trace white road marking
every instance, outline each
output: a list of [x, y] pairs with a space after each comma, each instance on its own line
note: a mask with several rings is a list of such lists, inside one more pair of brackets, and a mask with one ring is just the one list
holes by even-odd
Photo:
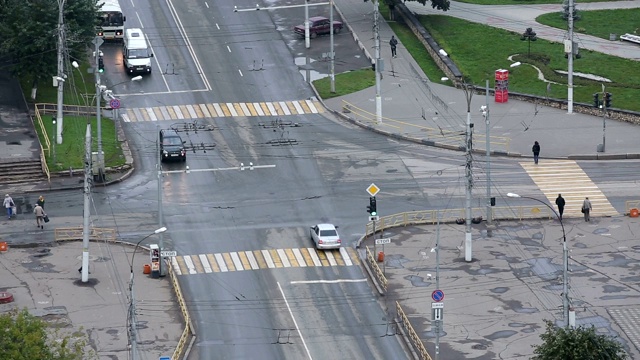
[[213, 271], [213, 270], [205, 254], [200, 254], [199, 257], [204, 269], [205, 273], [212, 273]]
[[259, 103], [253, 103], [253, 105], [258, 114], [258, 115], [263, 116], [265, 115]]
[[291, 267], [291, 264], [288, 258], [284, 249], [278, 249], [276, 250], [282, 262], [284, 267]]
[[226, 48], [227, 47], [229, 53], [231, 53], [231, 50], [229, 46], [227, 44]]
[[295, 108], [299, 115], [300, 114], [304, 114], [304, 110], [303, 109], [299, 103], [298, 101], [292, 101], [293, 104]]
[[182, 273], [180, 269], [179, 265], [176, 258], [174, 257], [172, 257], [171, 262], [174, 270], [177, 275], [182, 275]]
[[243, 74], [241, 70], [239, 68], [238, 71], [241, 77], [242, 75], [243, 77]]
[[218, 30], [220, 30], [220, 28], [217, 22], [216, 24], [215, 24]]
[[300, 249], [294, 248], [293, 250], [292, 248], [295, 257], [300, 267], [305, 267], [307, 266], [303, 256], [302, 255], [300, 251]]
[[316, 249], [312, 248], [307, 248], [307, 249], [309, 252], [313, 262], [314, 262], [314, 265], [319, 267], [323, 265], [322, 264], [317, 254]]
[[237, 252], [231, 252], [230, 254], [235, 267], [237, 271], [241, 271], [245, 269], [244, 268]]
[[353, 264], [345, 247], [340, 247], [340, 252], [344, 261], [346, 266], [352, 266]]
[[225, 103], [230, 112], [233, 117], [237, 117], [238, 115], [237, 111], [236, 111], [233, 103]]
[[282, 101], [279, 102], [281, 108], [285, 114], [286, 115], [291, 115], [291, 113], [286, 103]]
[[205, 5], [208, 9], [209, 7], [209, 6], [207, 2], [205, 2]]
[[220, 268], [221, 272], [227, 272], [229, 271], [227, 266], [222, 256], [223, 255], [219, 253], [215, 253], [214, 256]]
[[268, 267], [270, 268], [274, 268], [276, 267], [270, 255], [269, 251], [265, 250], [262, 250], [263, 257], [264, 257]]
[[337, 262], [332, 252], [325, 252], [325, 254], [331, 266], [337, 266]]
[[319, 112], [311, 100], [305, 100], [306, 103], [312, 112], [313, 113], [319, 113]]
[[245, 253], [250, 263], [252, 269], [254, 270], [258, 270], [259, 268], [259, 266], [255, 257], [252, 251], [245, 251]]
[[336, 280], [320, 280], [298, 281], [290, 281], [290, 284], [324, 284], [345, 283], [354, 283], [367, 282], [367, 279], [340, 279]]
[[156, 117], [154, 112], [152, 108], [145, 108], [147, 113], [149, 116], [151, 121], [157, 121], [157, 117]]
[[195, 268], [195, 266], [190, 256], [184, 256], [183, 258], [190, 274], [196, 274], [197, 272]]
[[305, 349], [307, 353], [309, 359], [312, 360], [312, 357], [302, 334], [296, 320], [294, 316], [291, 308], [279, 282], [277, 282], [278, 287], [284, 300], [294, 324], [295, 327], [299, 335]]

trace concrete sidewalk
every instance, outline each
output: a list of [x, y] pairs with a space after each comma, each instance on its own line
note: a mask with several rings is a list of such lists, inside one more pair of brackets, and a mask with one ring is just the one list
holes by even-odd
[[[473, 228], [473, 262], [464, 261], [464, 225], [442, 224], [440, 230], [440, 289], [445, 293], [443, 324], [440, 340], [440, 358], [450, 360], [477, 359], [527, 359], [534, 353], [531, 345], [541, 343], [540, 334], [545, 331], [543, 319], [562, 323], [562, 232], [558, 221], [542, 220], [500, 221], [489, 237], [483, 222]], [[640, 359], [640, 324], [635, 320], [640, 314], [638, 279], [637, 272], [640, 267], [640, 252], [635, 231], [640, 224], [638, 218], [596, 218], [589, 224], [578, 218], [566, 218], [564, 222], [570, 254], [569, 291], [571, 305], [576, 311], [576, 325], [595, 326], [599, 334], [611, 335], [622, 343], [632, 359]], [[436, 288], [436, 255], [431, 250], [436, 247], [436, 226], [409, 226], [390, 229], [376, 237], [391, 238], [392, 242], [384, 247], [385, 256], [384, 267], [389, 286], [385, 299], [389, 309], [395, 309], [395, 301], [399, 302], [433, 359], [435, 352], [435, 333], [431, 320], [431, 294]], [[370, 237], [361, 244], [373, 251], [373, 241]], [[376, 251], [383, 251], [379, 244]]]
[[[90, 269], [89, 282], [83, 284], [78, 269], [81, 265], [82, 242], [69, 242], [37, 247], [21, 248], [10, 247], [7, 252], [0, 253], [0, 271], [3, 275], [0, 290], [13, 293], [14, 302], [0, 305], [0, 314], [13, 308], [21, 309], [26, 308], [32, 314], [40, 317], [63, 334], [88, 341], [87, 351], [93, 350], [99, 358], [128, 359], [129, 350], [128, 327], [130, 263], [134, 250], [132, 246], [122, 244], [94, 242], [90, 243]], [[134, 261], [134, 289], [138, 329], [138, 349], [142, 358], [157, 359], [161, 356], [172, 356], [184, 327], [181, 312], [175, 301], [175, 296], [168, 278], [155, 279], [143, 274], [143, 264], [150, 263], [148, 251], [138, 247]]]
[[[327, 107], [341, 113], [347, 103], [354, 109], [345, 115], [362, 124], [382, 133], [428, 143], [435, 142], [455, 147], [463, 146], [467, 109], [466, 97], [463, 91], [429, 80], [402, 44], [398, 44], [398, 58], [392, 58], [388, 42], [394, 33], [381, 17], [380, 28], [381, 57], [385, 59], [385, 69], [381, 83], [383, 121], [379, 125], [375, 120], [375, 87], [341, 97], [325, 100]], [[567, 157], [600, 159], [623, 158], [640, 158], [640, 148], [637, 140], [640, 133], [640, 127], [612, 120], [606, 120], [605, 153], [597, 153], [597, 147], [603, 140], [603, 118], [580, 114], [567, 114], [566, 110], [544, 107], [524, 101], [510, 100], [506, 103], [496, 103], [489, 97], [490, 123], [489, 128], [492, 150], [517, 156], [532, 156], [531, 149], [534, 141], [539, 141], [542, 148], [541, 157], [560, 158]], [[376, 53], [372, 27], [373, 9], [371, 3], [336, 0], [335, 4], [357, 39], [370, 56]], [[485, 96], [475, 95], [470, 107], [475, 135], [484, 140], [487, 129], [484, 118], [479, 110], [486, 102]], [[508, 67], [506, 61], [496, 62], [496, 69]], [[485, 145], [483, 141], [474, 145], [477, 150], [485, 150]], [[551, 98], [555, 92], [567, 91], [561, 87], [552, 87]]]

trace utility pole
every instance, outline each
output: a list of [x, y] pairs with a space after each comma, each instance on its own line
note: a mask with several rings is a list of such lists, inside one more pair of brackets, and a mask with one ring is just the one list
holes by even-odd
[[489, 80], [486, 80], [485, 95], [486, 100], [485, 105], [483, 109], [481, 109], [485, 118], [486, 136], [486, 168], [487, 184], [486, 188], [487, 194], [487, 202], [486, 206], [487, 214], [487, 224], [492, 224], [492, 215], [491, 192], [491, 172], [490, 149], [490, 131], [489, 108]]
[[473, 186], [472, 171], [472, 142], [473, 138], [472, 133], [473, 125], [471, 122], [471, 101], [473, 94], [473, 90], [470, 84], [464, 84], [464, 90], [467, 102], [467, 114], [465, 138], [466, 156], [465, 174], [467, 182], [466, 183], [466, 223], [465, 242], [464, 246], [465, 250], [465, 261], [470, 262], [472, 261], [472, 245], [471, 222], [471, 206], [472, 196], [471, 191]]
[[333, 27], [334, 19], [334, 13], [333, 9], [334, 5], [333, 0], [331, 0], [330, 3], [330, 87], [331, 94], [336, 92], [335, 85], [335, 65], [334, 58], [335, 60], [334, 45], [334, 25]]
[[309, 14], [309, 10], [308, 1], [310, 0], [304, 0], [305, 2], [304, 8], [305, 10], [305, 20], [304, 24], [305, 32], [305, 46], [308, 50], [310, 47], [310, 33]]
[[62, 144], [63, 114], [63, 101], [64, 71], [63, 57], [64, 45], [64, 32], [63, 13], [65, 0], [58, 0], [59, 11], [58, 24], [58, 38], [57, 59], [58, 63], [57, 74], [57, 116], [56, 141], [58, 144]]
[[83, 223], [83, 244], [82, 265], [81, 269], [82, 277], [82, 282], [84, 283], [88, 282], [89, 268], [89, 237], [90, 231], [89, 227], [90, 211], [90, 197], [92, 164], [91, 143], [91, 125], [89, 122], [87, 125], [85, 140], [85, 160], [84, 173], [85, 177], [84, 182], [84, 200]]
[[[568, 114], [573, 114], [573, 59], [574, 53], [573, 44], [574, 10], [574, 0], [569, 0], [568, 30], [569, 34], [569, 44], [568, 65]], [[565, 51], [566, 53], [566, 46]]]
[[380, 58], [380, 45], [379, 26], [378, 22], [379, 14], [379, 0], [374, 0], [374, 28], [375, 50], [375, 58], [374, 63], [375, 69], [376, 91], [376, 118], [377, 124], [382, 124], [382, 117], [381, 88], [381, 67], [383, 64]]
[[[438, 210], [437, 223], [436, 248], [435, 247], [436, 256], [436, 289], [440, 289], [439, 280], [439, 257], [440, 225], [440, 218]], [[436, 319], [435, 322], [436, 327], [435, 344], [435, 360], [439, 360], [439, 351], [440, 329], [442, 320]]]
[[100, 45], [105, 41], [100, 37], [95, 37], [93, 41], [95, 45], [95, 70], [94, 68], [96, 87], [96, 107], [97, 129], [97, 141], [98, 153], [97, 157], [98, 161], [98, 170], [99, 182], [103, 182], [104, 178], [104, 157], [102, 145], [101, 115], [101, 96], [102, 88], [101, 90], [100, 71]]
[[[160, 150], [160, 127], [158, 126], [156, 127], [157, 133], [157, 173], [158, 187], [157, 191], [158, 201], [158, 227], [161, 228], [163, 227], [163, 207], [162, 203], [163, 197], [163, 182], [162, 162]], [[164, 258], [161, 255], [159, 263], [160, 276], [165, 276]], [[161, 254], [163, 250], [163, 233], [160, 233], [158, 246]]]

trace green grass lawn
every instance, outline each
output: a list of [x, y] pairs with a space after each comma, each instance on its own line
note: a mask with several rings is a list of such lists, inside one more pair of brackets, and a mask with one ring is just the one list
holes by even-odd
[[375, 85], [375, 74], [371, 68], [362, 69], [343, 73], [335, 75], [335, 85], [336, 93], [330, 93], [330, 78], [328, 77], [313, 81], [313, 84], [323, 100], [352, 93]]
[[[87, 121], [91, 120], [92, 140], [92, 151], [97, 153], [97, 119], [94, 117], [89, 118], [81, 116], [65, 116], [63, 126], [63, 144], [55, 144], [55, 165], [53, 160], [54, 156], [53, 148], [49, 155], [45, 150], [45, 155], [49, 168], [51, 172], [73, 169], [84, 169], [85, 145], [85, 140]], [[105, 163], [106, 167], [121, 166], [126, 162], [116, 135], [114, 120], [101, 118], [102, 132], [102, 145], [105, 156]], [[51, 125], [47, 130], [47, 135], [51, 142], [53, 129], [48, 116], [42, 119], [47, 124]], [[39, 126], [35, 126], [41, 143], [45, 144], [44, 135]]]
[[[546, 79], [561, 83], [551, 86], [550, 97], [565, 99], [567, 95], [566, 84], [566, 77], [555, 73], [555, 69], [567, 71], [567, 60], [564, 56], [562, 44], [541, 39], [531, 43], [531, 58], [527, 58], [528, 42], [520, 40], [520, 35], [508, 31], [447, 16], [419, 16], [420, 21], [458, 66], [468, 82], [475, 84], [484, 84], [485, 79], [494, 79], [494, 70], [502, 68], [510, 70], [509, 88], [511, 91], [542, 96], [546, 95], [546, 83], [537, 79], [537, 73], [527, 63], [535, 65], [541, 69]], [[613, 93], [612, 107], [640, 111], [640, 104], [637, 100], [637, 95], [640, 88], [640, 62], [615, 57], [585, 50], [581, 50], [582, 58], [574, 60], [574, 72], [598, 75], [613, 80], [607, 86], [606, 91]], [[602, 91], [600, 82], [587, 80], [574, 76], [574, 98], [576, 102], [591, 103], [593, 93]], [[509, 67], [511, 63], [507, 58], [514, 54], [514, 60], [522, 62], [521, 66], [514, 68]]]
[[[544, 4], [555, 4], [562, 3], [562, 1], [554, 0], [458, 0], [456, 1], [467, 3], [482, 5], [521, 5]], [[581, 0], [580, 3], [600, 2], [613, 1], [619, 1], [617, 0]], [[430, 6], [430, 2], [427, 2], [427, 6]]]
[[[640, 9], [622, 9], [608, 10], [586, 11], [580, 11], [579, 3], [577, 7], [580, 18], [574, 22], [574, 28], [576, 32], [594, 36], [609, 40], [610, 34], [617, 34], [618, 36], [627, 33], [636, 34], [640, 34]], [[542, 24], [562, 29], [568, 29], [568, 22], [561, 17], [562, 13], [550, 13], [542, 15], [536, 18], [536, 21]], [[578, 35], [578, 43], [579, 41], [579, 34]]]

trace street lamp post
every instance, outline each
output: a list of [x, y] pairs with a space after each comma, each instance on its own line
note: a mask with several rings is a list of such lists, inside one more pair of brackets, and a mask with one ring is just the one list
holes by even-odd
[[135, 360], [139, 359], [137, 348], [137, 336], [136, 334], [137, 326], [135, 318], [135, 307], [134, 286], [133, 288], [134, 280], [134, 272], [133, 268], [136, 251], [139, 246], [143, 241], [152, 236], [156, 234], [160, 234], [166, 231], [168, 229], [166, 227], [162, 227], [157, 229], [152, 233], [147, 235], [137, 242], [134, 248], [130, 265], [130, 275], [129, 290], [130, 294], [129, 315], [129, 333], [130, 341], [131, 345], [132, 359]]
[[548, 207], [556, 216], [560, 221], [563, 237], [563, 291], [562, 295], [563, 305], [563, 316], [564, 324], [565, 328], [568, 328], [570, 324], [569, 317], [570, 311], [569, 306], [568, 283], [568, 252], [566, 240], [566, 235], [565, 230], [562, 219], [554, 208], [545, 202], [536, 198], [526, 196], [522, 196], [514, 193], [508, 193], [507, 196], [513, 198], [524, 198], [536, 201]]

